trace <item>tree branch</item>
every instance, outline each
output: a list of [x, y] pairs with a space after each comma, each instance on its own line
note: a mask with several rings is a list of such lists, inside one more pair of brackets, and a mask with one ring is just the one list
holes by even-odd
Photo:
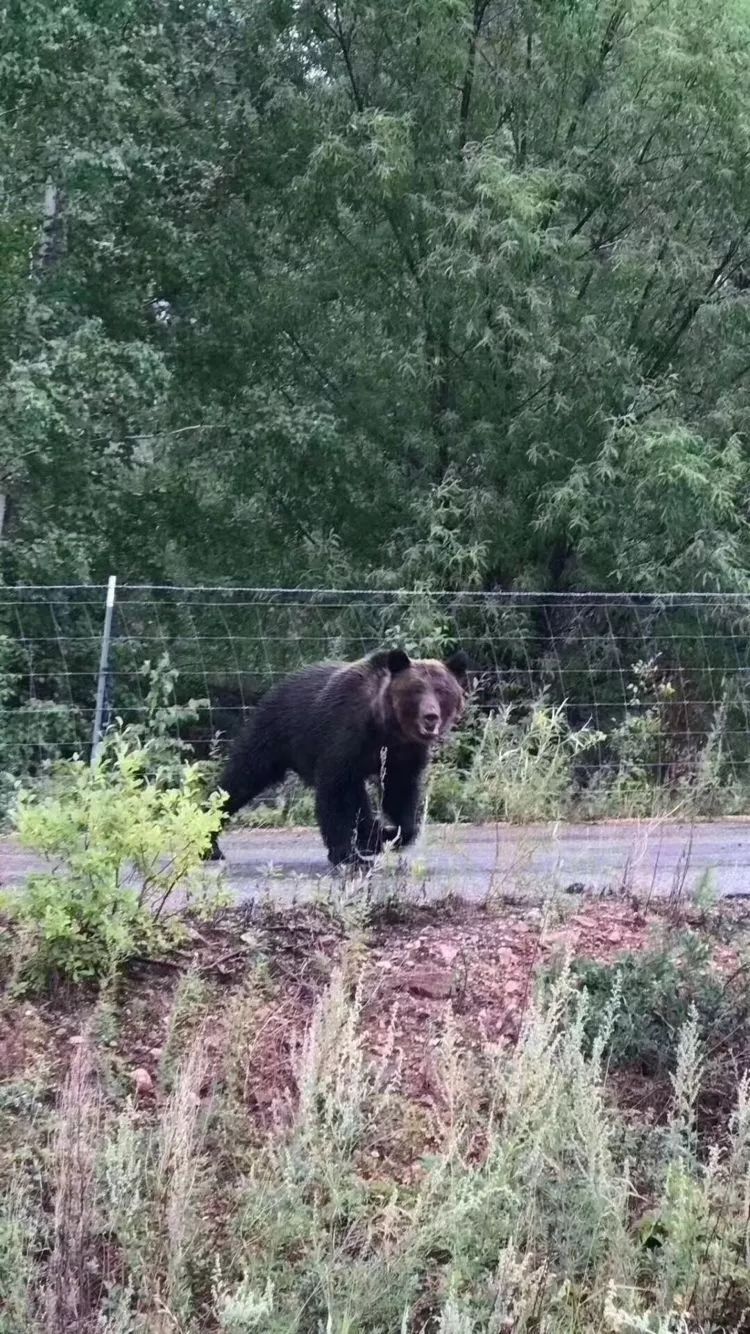
[[355, 75], [351, 58], [351, 34], [345, 34], [342, 26], [338, 2], [335, 5], [335, 23], [331, 23], [323, 10], [317, 11], [322, 22], [337, 42], [343, 58], [352, 94], [357, 110], [361, 113], [364, 109], [364, 99], [359, 88]]
[[667, 249], [668, 241], [665, 236], [658, 252], [656, 262], [644, 285], [638, 302], [632, 316], [628, 333], [628, 342], [632, 343], [635, 338], [646, 304], [656, 281], [660, 267]]
[[475, 74], [478, 38], [489, 0], [474, 0], [474, 6], [471, 31], [468, 42], [466, 66], [462, 86], [459, 113], [459, 124], [458, 145], [459, 155], [463, 153], [468, 137], [468, 125]]
[[[750, 219], [740, 233], [730, 245], [712, 272], [707, 285], [702, 293], [688, 301], [679, 320], [672, 328], [660, 352], [653, 357], [647, 373], [649, 377], [659, 374], [666, 365], [700, 310], [715, 292], [717, 285], [725, 275], [750, 229]], [[677, 313], [676, 307], [672, 315]]]
[[581, 116], [591, 98], [598, 89], [601, 76], [604, 66], [614, 44], [619, 29], [624, 19], [624, 10], [621, 6], [613, 10], [601, 41], [599, 49], [597, 66], [589, 75], [585, 82], [566, 136], [566, 145], [569, 149], [572, 146]]

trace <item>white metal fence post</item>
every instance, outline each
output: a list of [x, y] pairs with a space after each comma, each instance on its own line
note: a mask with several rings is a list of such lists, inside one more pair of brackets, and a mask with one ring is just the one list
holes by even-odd
[[91, 766], [94, 767], [98, 762], [102, 746], [104, 709], [109, 672], [109, 658], [116, 590], [116, 576], [112, 575], [108, 581], [104, 623], [101, 644], [94, 720], [92, 733]]

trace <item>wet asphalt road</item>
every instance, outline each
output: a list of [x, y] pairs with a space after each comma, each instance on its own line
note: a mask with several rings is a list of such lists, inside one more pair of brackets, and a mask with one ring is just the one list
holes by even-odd
[[[707, 881], [717, 895], [728, 897], [750, 897], [750, 819], [691, 825], [658, 821], [627, 821], [587, 825], [489, 826], [432, 826], [424, 832], [418, 845], [398, 864], [393, 853], [389, 860], [403, 880], [429, 898], [441, 898], [449, 892], [476, 902], [494, 894], [519, 893], [535, 894], [574, 889], [579, 892], [629, 889], [640, 894], [693, 891]], [[315, 830], [236, 830], [221, 838], [226, 860], [221, 868], [227, 885], [238, 903], [264, 894], [279, 902], [307, 898], [331, 882], [323, 846]], [[13, 839], [0, 842], [0, 887], [9, 888], [42, 864], [24, 853]]]

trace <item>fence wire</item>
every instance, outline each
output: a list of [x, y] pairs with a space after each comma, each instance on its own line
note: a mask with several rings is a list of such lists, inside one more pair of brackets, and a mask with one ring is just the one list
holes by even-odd
[[[696, 774], [710, 749], [725, 781], [746, 783], [750, 758], [750, 601], [741, 595], [681, 594], [503, 593], [118, 585], [107, 664], [105, 720], [144, 721], [149, 683], [143, 667], [167, 658], [177, 673], [177, 701], [203, 700], [196, 720], [181, 729], [199, 757], [208, 755], [217, 738], [230, 739], [262, 693], [284, 674], [319, 659], [354, 659], [386, 644], [402, 645], [415, 655], [434, 656], [460, 645], [471, 660], [474, 713], [520, 719], [542, 699], [574, 734], [587, 727], [603, 734], [596, 746], [585, 749], [578, 766], [584, 777], [613, 764], [613, 737], [626, 748], [629, 732], [649, 730], [638, 761], [660, 783]], [[95, 711], [107, 585], [0, 588], [0, 769], [16, 775], [36, 772], [44, 761], [90, 751]]]

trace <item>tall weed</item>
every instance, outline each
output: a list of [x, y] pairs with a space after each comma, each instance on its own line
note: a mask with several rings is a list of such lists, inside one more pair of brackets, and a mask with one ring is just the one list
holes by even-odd
[[574, 731], [569, 727], [563, 706], [551, 707], [542, 699], [533, 704], [527, 715], [515, 720], [513, 706], [508, 705], [476, 723], [476, 739], [464, 768], [459, 768], [451, 755], [437, 766], [430, 786], [430, 807], [435, 818], [481, 821], [499, 820], [517, 823], [559, 819], [570, 813], [574, 795], [575, 766], [579, 757], [602, 741], [604, 735], [587, 727]]
[[101, 1263], [97, 1250], [98, 1236], [95, 1181], [102, 1128], [101, 1096], [94, 1076], [91, 1053], [87, 1043], [82, 1043], [76, 1050], [62, 1095], [59, 1120], [54, 1149], [54, 1209], [51, 1252], [45, 1271], [45, 1329], [48, 1334], [65, 1334], [72, 1329], [84, 1331], [93, 1327], [102, 1279]]

